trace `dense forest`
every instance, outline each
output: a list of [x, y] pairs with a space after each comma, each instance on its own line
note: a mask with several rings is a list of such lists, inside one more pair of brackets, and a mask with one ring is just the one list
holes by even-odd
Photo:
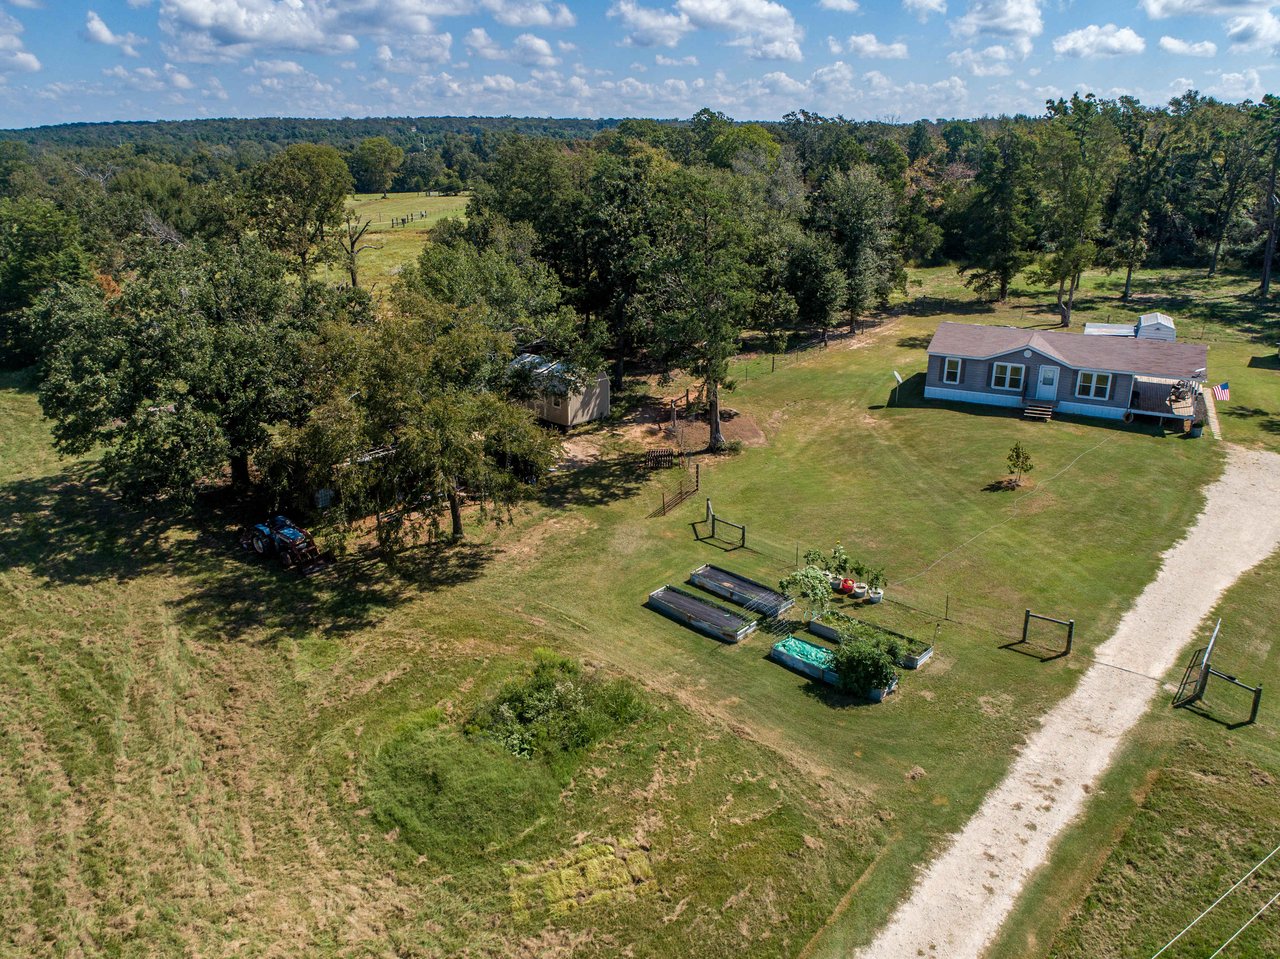
[[[706, 109], [685, 122], [426, 119], [214, 121], [67, 126], [6, 134], [0, 142], [0, 342], [8, 366], [30, 366], [59, 448], [71, 454], [101, 449], [105, 471], [128, 496], [186, 499], [210, 482], [261, 483], [284, 500], [334, 488], [343, 523], [376, 514], [380, 540], [389, 547], [417, 535], [462, 535], [464, 502], [480, 505], [480, 517], [500, 519], [551, 464], [554, 446], [524, 402], [553, 384], [533, 382], [513, 357], [530, 350], [559, 359], [571, 380], [607, 367], [619, 382], [634, 362], [654, 372], [684, 371], [701, 382], [712, 450], [722, 446], [718, 406], [745, 334], [773, 350], [883, 310], [905, 293], [908, 265], [953, 263], [977, 295], [1003, 300], [1017, 278], [1053, 296], [1068, 326], [1082, 271], [1100, 266], [1126, 278], [1157, 263], [1257, 270], [1260, 296], [1268, 296], [1275, 241], [1280, 99], [1233, 105], [1188, 92], [1162, 108], [1087, 96], [1049, 102], [1043, 116], [890, 125], [795, 113], [774, 124], [740, 123]], [[346, 205], [350, 192], [471, 191], [467, 219], [445, 222], [387, 295], [374, 298], [359, 285], [364, 224]]]

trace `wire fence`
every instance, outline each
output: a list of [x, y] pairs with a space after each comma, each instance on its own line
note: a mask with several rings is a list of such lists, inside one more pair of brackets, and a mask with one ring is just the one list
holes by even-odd
[[856, 320], [850, 326], [811, 334], [804, 339], [777, 351], [767, 350], [741, 354], [730, 362], [729, 379], [745, 383], [793, 366], [814, 351], [826, 349], [845, 340], [854, 339], [884, 325], [886, 318], [876, 317]]

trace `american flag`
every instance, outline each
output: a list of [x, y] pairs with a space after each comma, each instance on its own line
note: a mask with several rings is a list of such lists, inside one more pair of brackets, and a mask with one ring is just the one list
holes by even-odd
[[1213, 394], [1216, 401], [1230, 401], [1230, 397], [1229, 382], [1224, 382], [1213, 387]]

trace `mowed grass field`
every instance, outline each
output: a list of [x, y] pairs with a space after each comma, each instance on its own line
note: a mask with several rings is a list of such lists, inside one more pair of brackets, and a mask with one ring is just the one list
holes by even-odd
[[[1200, 506], [1199, 489], [1222, 468], [1218, 443], [1068, 420], [1045, 424], [923, 402], [919, 382], [928, 338], [940, 318], [1021, 319], [1018, 302], [995, 312], [948, 288], [955, 276], [929, 270], [900, 314], [870, 333], [826, 350], [740, 364], [729, 406], [757, 425], [764, 444], [702, 463], [703, 492], [667, 516], [651, 518], [664, 477], [648, 478], [622, 424], [607, 424], [602, 461], [552, 476], [538, 501], [499, 530], [472, 525], [468, 543], [446, 550], [414, 549], [391, 565], [359, 556], [306, 581], [246, 560], [235, 544], [236, 504], [208, 502], [194, 519], [129, 513], [98, 485], [90, 462], [57, 460], [25, 378], [9, 376], [0, 392], [0, 723], [7, 776], [0, 778], [0, 942], [14, 955], [597, 955], [712, 956], [839, 955], [870, 937], [938, 843], [972, 814], [1039, 716], [1065, 693]], [[646, 593], [709, 560], [773, 582], [805, 547], [836, 543], [889, 573], [888, 603], [866, 615], [938, 643], [937, 656], [880, 707], [846, 700], [768, 661], [768, 635], [725, 647], [643, 608]], [[647, 715], [593, 748], [566, 784], [553, 788], [513, 760], [497, 769], [458, 732], [469, 715], [530, 661], [535, 647], [549, 647], [642, 687]], [[1029, 651], [1008, 650], [1026, 607], [1078, 620], [1076, 656], [1042, 662], [1054, 638]], [[422, 785], [422, 814], [440, 833], [416, 848], [394, 827], [387, 769]], [[748, 549], [729, 552], [694, 536], [705, 496], [748, 531]], [[1023, 492], [989, 492], [1014, 441], [1024, 442], [1037, 464]], [[647, 864], [640, 881], [618, 885], [616, 859], [638, 848]], [[895, 405], [887, 406], [896, 369], [908, 380]]]
[[[418, 193], [406, 194], [391, 193], [384, 198], [382, 194], [355, 194], [347, 206], [362, 218], [372, 220], [373, 224], [364, 241], [373, 247], [358, 256], [361, 284], [376, 291], [390, 286], [402, 266], [414, 259], [428, 240], [430, 229], [446, 217], [464, 217], [470, 195], [446, 196], [432, 196]], [[396, 221], [412, 217], [411, 222], [395, 226]]]

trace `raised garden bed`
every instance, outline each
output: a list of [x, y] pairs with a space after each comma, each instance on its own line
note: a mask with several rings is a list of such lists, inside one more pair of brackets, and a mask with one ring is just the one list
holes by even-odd
[[[774, 660], [808, 677], [840, 688], [840, 678], [832, 668], [833, 654], [831, 650], [791, 635], [773, 645], [770, 655]], [[896, 678], [887, 688], [870, 690], [865, 694], [871, 702], [882, 702], [897, 686]]]
[[647, 606], [691, 628], [717, 639], [732, 643], [738, 642], [753, 631], [757, 625], [755, 620], [668, 584], [649, 594]]
[[815, 635], [833, 642], [841, 642], [840, 628], [855, 625], [897, 637], [905, 642], [908, 651], [896, 661], [899, 666], [906, 669], [916, 670], [933, 655], [934, 646], [889, 629], [857, 619], [837, 611], [832, 611], [808, 624], [808, 630]]
[[716, 595], [738, 604], [753, 612], [769, 616], [777, 616], [794, 606], [794, 600], [756, 581], [708, 563], [690, 573], [690, 582]]

